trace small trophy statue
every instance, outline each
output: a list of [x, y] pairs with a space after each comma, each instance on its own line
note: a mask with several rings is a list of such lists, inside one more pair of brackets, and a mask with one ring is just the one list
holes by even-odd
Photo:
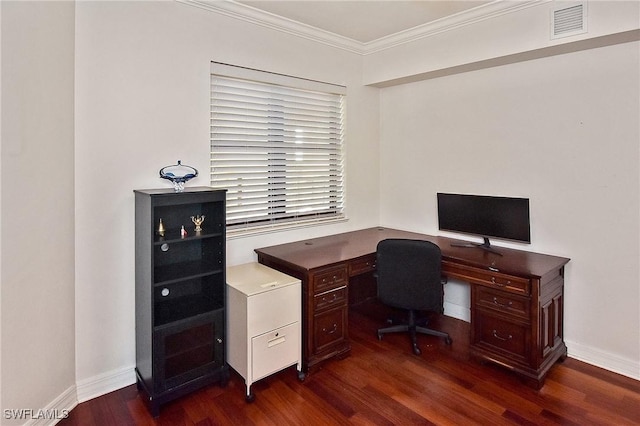
[[196, 216], [191, 216], [191, 218], [192, 222], [196, 225], [195, 230], [195, 232], [201, 232], [202, 230], [201, 224], [204, 222], [205, 218], [205, 217], [203, 214], [202, 216], [198, 215]]
[[159, 218], [159, 223], [157, 232], [159, 236], [164, 237], [165, 235], [165, 229], [164, 225], [161, 218], [160, 220]]

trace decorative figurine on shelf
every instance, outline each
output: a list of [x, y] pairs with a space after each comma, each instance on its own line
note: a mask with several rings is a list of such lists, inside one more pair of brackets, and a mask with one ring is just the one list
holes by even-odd
[[185, 238], [187, 236], [187, 232], [184, 227], [183, 225], [181, 228], [181, 238]]
[[190, 166], [182, 165], [180, 160], [178, 160], [177, 164], [163, 167], [159, 172], [161, 178], [169, 180], [173, 183], [174, 188], [176, 192], [184, 192], [184, 183], [197, 176], [198, 176], [198, 170]]
[[164, 237], [165, 235], [165, 228], [161, 218], [160, 217], [157, 232], [159, 236]]
[[201, 215], [196, 215], [198, 216], [191, 216], [191, 219], [192, 221], [195, 225], [195, 232], [198, 233], [202, 231], [202, 229], [201, 225], [204, 221], [205, 219], [205, 215], [199, 216]]

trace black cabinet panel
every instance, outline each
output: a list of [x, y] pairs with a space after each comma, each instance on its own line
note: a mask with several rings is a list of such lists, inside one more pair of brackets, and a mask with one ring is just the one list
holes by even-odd
[[[134, 190], [136, 203], [136, 369], [139, 389], [146, 394], [151, 412], [155, 416], [159, 414], [160, 405], [205, 385], [217, 381], [225, 385], [230, 373], [224, 359], [225, 259], [225, 191], [197, 186], [178, 193], [172, 190]], [[192, 217], [205, 216], [200, 230], [196, 232]]]

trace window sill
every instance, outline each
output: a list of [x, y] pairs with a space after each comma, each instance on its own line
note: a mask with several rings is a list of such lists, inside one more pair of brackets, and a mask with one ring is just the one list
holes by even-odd
[[325, 225], [347, 222], [348, 218], [345, 216], [340, 216], [342, 217], [327, 219], [317, 219], [306, 221], [284, 223], [244, 228], [228, 229], [226, 235], [228, 240], [237, 239], [273, 233], [280, 232]]

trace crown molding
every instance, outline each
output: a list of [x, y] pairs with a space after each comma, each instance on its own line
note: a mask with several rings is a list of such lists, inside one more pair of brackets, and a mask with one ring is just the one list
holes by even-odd
[[292, 35], [300, 37], [354, 53], [363, 54], [363, 43], [323, 30], [286, 18], [229, 0], [176, 0], [177, 2], [196, 7], [210, 11]]
[[362, 54], [365, 55], [374, 53], [418, 40], [478, 23], [479, 22], [495, 18], [534, 6], [538, 6], [553, 0], [533, 0], [513, 1], [495, 0], [489, 3], [421, 25], [362, 44]]
[[310, 40], [361, 55], [367, 55], [438, 34], [449, 31], [531, 7], [546, 3], [553, 0], [533, 0], [511, 1], [498, 0], [428, 23], [411, 28], [370, 42], [364, 43], [327, 31], [267, 12], [230, 0], [174, 0], [180, 3], [196, 7], [278, 31]]

